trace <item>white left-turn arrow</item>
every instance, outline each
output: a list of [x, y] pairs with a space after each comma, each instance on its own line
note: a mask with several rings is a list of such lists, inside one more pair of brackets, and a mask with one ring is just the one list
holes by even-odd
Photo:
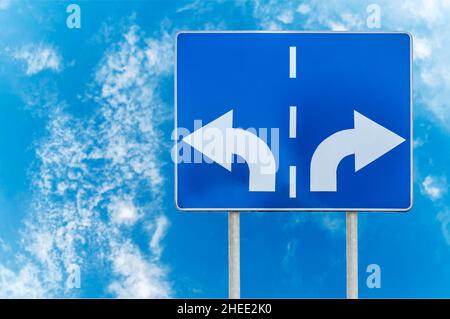
[[260, 192], [274, 192], [275, 188], [276, 172], [277, 168], [274, 156], [267, 144], [260, 138], [251, 132], [238, 128], [233, 128], [233, 109], [190, 134], [181, 140], [188, 144], [215, 162], [231, 172], [232, 166], [233, 154], [240, 156], [245, 160], [249, 168], [249, 191]]

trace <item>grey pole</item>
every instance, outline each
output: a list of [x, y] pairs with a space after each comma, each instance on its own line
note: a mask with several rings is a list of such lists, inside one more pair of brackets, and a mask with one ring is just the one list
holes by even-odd
[[229, 299], [240, 299], [240, 212], [229, 212], [228, 217], [228, 248], [229, 270]]
[[346, 251], [347, 273], [347, 299], [358, 299], [358, 219], [357, 212], [346, 212]]

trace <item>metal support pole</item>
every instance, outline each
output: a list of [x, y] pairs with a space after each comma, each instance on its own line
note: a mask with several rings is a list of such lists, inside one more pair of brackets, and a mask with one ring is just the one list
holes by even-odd
[[347, 273], [347, 299], [358, 299], [358, 219], [357, 212], [346, 212], [346, 251]]
[[229, 299], [240, 299], [240, 212], [229, 212], [228, 217], [228, 247], [229, 269]]

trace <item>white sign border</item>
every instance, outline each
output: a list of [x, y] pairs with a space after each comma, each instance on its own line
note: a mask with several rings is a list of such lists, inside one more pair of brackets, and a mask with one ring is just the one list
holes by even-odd
[[175, 128], [174, 133], [176, 138], [178, 138], [177, 111], [177, 54], [178, 36], [182, 34], [202, 34], [206, 33], [211, 34], [219, 33], [232, 34], [256, 34], [260, 33], [277, 34], [295, 33], [298, 34], [403, 34], [408, 36], [410, 40], [410, 202], [409, 207], [405, 208], [183, 208], [178, 205], [178, 152], [175, 152], [174, 171], [174, 201], [176, 209], [187, 212], [193, 211], [202, 212], [228, 212], [232, 211], [247, 212], [407, 212], [413, 208], [414, 197], [413, 186], [414, 178], [413, 161], [413, 132], [414, 128], [413, 113], [413, 37], [411, 33], [406, 31], [393, 31], [389, 32], [377, 31], [370, 32], [346, 31], [299, 31], [291, 30], [287, 31], [241, 30], [237, 31], [225, 30], [215, 30], [202, 31], [196, 30], [192, 31], [188, 30], [178, 31], [175, 35], [174, 73], [174, 120]]

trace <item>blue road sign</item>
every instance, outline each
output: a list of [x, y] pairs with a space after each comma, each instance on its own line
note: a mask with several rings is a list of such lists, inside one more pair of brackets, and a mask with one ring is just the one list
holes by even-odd
[[175, 200], [178, 208], [183, 210], [342, 211], [406, 211], [412, 207], [412, 91], [411, 85], [412, 39], [408, 33], [330, 33], [274, 32], [182, 32], [177, 35], [175, 94], [175, 132], [176, 144], [173, 151], [175, 166]]

